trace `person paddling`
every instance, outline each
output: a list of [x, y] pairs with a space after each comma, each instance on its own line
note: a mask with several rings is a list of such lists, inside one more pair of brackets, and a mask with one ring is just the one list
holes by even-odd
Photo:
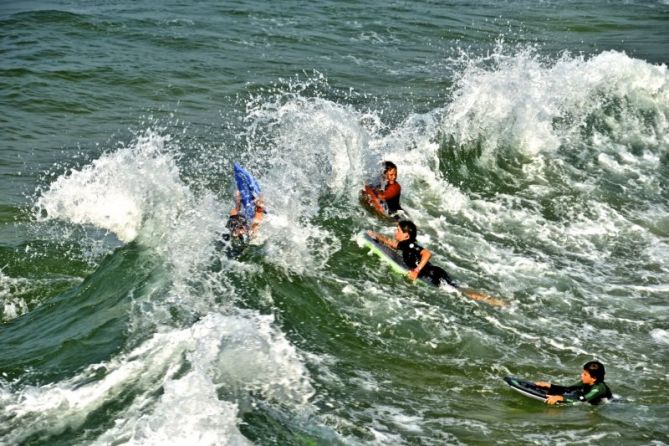
[[449, 285], [457, 289], [470, 299], [478, 301], [482, 301], [494, 306], [503, 307], [507, 304], [503, 300], [469, 289], [463, 289], [457, 284], [443, 268], [434, 265], [429, 261], [432, 255], [428, 249], [424, 248], [416, 243], [417, 229], [415, 224], [408, 220], [403, 220], [397, 223], [393, 239], [373, 231], [367, 231], [370, 237], [391, 248], [401, 252], [403, 261], [407, 268], [409, 268], [408, 277], [413, 281], [420, 277], [428, 280], [433, 284], [438, 286], [444, 283]]
[[252, 237], [257, 231], [263, 218], [265, 212], [264, 210], [262, 197], [255, 198], [254, 203], [254, 215], [250, 223], [242, 211], [241, 200], [239, 191], [235, 191], [235, 205], [230, 212], [226, 227], [230, 232], [230, 236], [237, 238]]
[[400, 204], [401, 186], [397, 181], [398, 172], [397, 167], [392, 161], [385, 161], [383, 174], [385, 185], [383, 189], [369, 185], [365, 185], [364, 193], [366, 193], [371, 205], [379, 212], [392, 217], [396, 215], [402, 208]]
[[596, 405], [604, 400], [613, 398], [612, 392], [604, 381], [605, 373], [604, 365], [598, 361], [590, 361], [583, 365], [583, 370], [580, 376], [580, 382], [570, 386], [563, 386], [540, 381], [534, 383], [540, 387], [548, 388], [546, 404], [552, 405], [564, 402], [585, 402]]

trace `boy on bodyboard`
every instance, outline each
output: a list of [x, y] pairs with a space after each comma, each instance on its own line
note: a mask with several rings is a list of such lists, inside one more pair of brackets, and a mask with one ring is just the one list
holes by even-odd
[[546, 404], [552, 405], [567, 402], [585, 402], [596, 405], [605, 400], [609, 400], [613, 398], [612, 392], [604, 381], [605, 373], [604, 365], [598, 361], [591, 361], [584, 364], [580, 377], [580, 381], [570, 386], [562, 386], [542, 381], [534, 382], [537, 386], [548, 389], [547, 391]]
[[229, 247], [226, 252], [232, 257], [238, 256], [247, 244], [250, 239], [256, 234], [265, 212], [260, 186], [252, 175], [247, 171], [236, 163], [234, 163], [234, 174], [236, 186], [235, 197], [235, 205], [230, 212], [226, 227], [228, 234], [223, 234], [223, 239], [229, 242]]
[[384, 189], [367, 184], [361, 192], [361, 200], [375, 212], [383, 216], [398, 219], [402, 209], [400, 203], [401, 187], [397, 180], [397, 167], [393, 162], [385, 161], [384, 166], [383, 176], [385, 183]]
[[503, 307], [507, 304], [503, 300], [469, 289], [462, 289], [449, 275], [443, 268], [434, 265], [429, 262], [432, 254], [428, 249], [424, 248], [416, 243], [417, 229], [413, 221], [403, 220], [397, 223], [393, 239], [372, 231], [367, 231], [368, 236], [386, 246], [398, 251], [401, 255], [405, 266], [409, 269], [408, 276], [410, 280], [414, 281], [418, 278], [422, 278], [436, 286], [445, 283], [457, 289], [468, 298], [478, 301], [482, 301], [496, 307]]

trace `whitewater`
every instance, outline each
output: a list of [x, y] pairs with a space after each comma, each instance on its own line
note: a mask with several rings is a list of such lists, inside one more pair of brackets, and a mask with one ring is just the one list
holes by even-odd
[[[138, 445], [365, 444], [385, 445], [498, 444], [668, 444], [668, 407], [663, 391], [668, 376], [669, 210], [669, 76], [666, 63], [645, 60], [620, 50], [544, 51], [542, 45], [492, 37], [485, 52], [459, 45], [457, 52], [430, 54], [431, 63], [415, 62], [418, 69], [391, 70], [372, 86], [358, 79], [369, 68], [363, 64], [367, 45], [398, 45], [413, 28], [411, 9], [399, 13], [404, 19], [386, 34], [366, 12], [320, 36], [298, 34], [303, 19], [258, 6], [247, 14], [215, 10], [223, 16], [241, 17], [241, 28], [225, 45], [239, 44], [265, 55], [261, 44], [284, 51], [282, 36], [298, 48], [303, 38], [336, 48], [344, 31], [356, 33], [346, 57], [360, 72], [344, 81], [331, 66], [289, 71], [290, 76], [272, 76], [271, 63], [260, 64], [263, 79], [235, 86], [237, 93], [216, 103], [216, 81], [193, 69], [166, 89], [202, 88], [191, 102], [150, 106], [125, 124], [80, 113], [70, 121], [72, 128], [89, 124], [94, 130], [55, 148], [48, 145], [50, 123], [33, 130], [32, 144], [10, 144], [20, 167], [3, 160], [3, 183], [8, 191], [2, 208], [0, 290], [0, 444], [134, 444]], [[377, 176], [383, 159], [397, 163], [404, 207], [419, 229], [418, 242], [433, 251], [433, 260], [464, 285], [504, 299], [509, 305], [501, 310], [466, 298], [453, 289], [419, 287], [395, 274], [359, 243], [368, 228], [391, 235], [394, 227], [365, 211], [357, 201], [361, 185]], [[79, 29], [71, 38], [88, 51], [86, 35], [171, 32], [166, 52], [210, 60], [212, 49], [189, 33], [202, 22], [205, 35], [215, 19], [194, 11], [180, 20], [155, 19], [118, 7], [56, 13], [8, 12], [1, 17], [9, 29], [22, 23]], [[583, 364], [594, 358], [606, 364], [607, 382], [621, 401], [603, 406], [547, 407], [512, 392], [501, 379], [507, 375], [568, 384], [577, 380]], [[259, 179], [268, 211], [257, 239], [238, 257], [228, 257], [222, 235], [233, 201], [232, 163], [239, 162]], [[51, 74], [57, 85], [84, 85], [76, 94], [85, 95], [120, 66], [101, 66]], [[3, 62], [3, 76], [16, 86], [2, 88], [4, 98], [38, 72], [16, 72], [21, 51], [8, 45], [9, 62]], [[430, 73], [413, 92], [396, 87], [387, 76], [420, 76], [420, 69]], [[132, 103], [132, 89], [153, 95], [140, 74], [125, 86], [121, 103]], [[139, 40], [125, 50], [151, 60], [151, 40]], [[21, 120], [10, 114], [5, 118], [8, 140], [17, 139]], [[45, 114], [51, 105], [46, 101], [15, 112]], [[312, 9], [304, 13], [319, 22], [335, 12]], [[236, 70], [253, 70], [253, 62], [242, 59]], [[318, 54], [304, 50], [304, 60], [318, 60]]]

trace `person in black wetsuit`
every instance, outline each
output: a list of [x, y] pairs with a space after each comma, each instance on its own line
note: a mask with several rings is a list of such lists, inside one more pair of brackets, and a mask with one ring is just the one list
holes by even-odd
[[505, 302], [501, 300], [473, 290], [467, 289], [461, 289], [458, 285], [443, 268], [434, 265], [429, 262], [432, 254], [428, 249], [424, 248], [416, 243], [417, 229], [414, 223], [408, 220], [403, 220], [397, 223], [393, 239], [372, 231], [368, 231], [368, 235], [374, 239], [392, 248], [400, 251], [406, 267], [409, 268], [408, 277], [413, 281], [419, 277], [427, 279], [437, 286], [445, 283], [460, 290], [464, 295], [474, 300], [479, 300], [495, 306], [505, 306]]
[[410, 270], [408, 275], [411, 280], [415, 280], [419, 277], [424, 277], [429, 279], [434, 285], [439, 286], [442, 281], [458, 289], [457, 283], [455, 283], [444, 269], [429, 263], [429, 260], [432, 256], [431, 252], [416, 243], [416, 237], [417, 229], [413, 222], [406, 220], [402, 220], [397, 225], [395, 231], [394, 240], [369, 230], [369, 235], [373, 238], [388, 246], [401, 252], [404, 263]]
[[534, 383], [540, 387], [549, 388], [546, 403], [551, 405], [566, 401], [573, 402], [579, 401], [597, 405], [604, 399], [612, 399], [612, 393], [608, 386], [604, 381], [605, 371], [604, 365], [598, 361], [591, 361], [584, 364], [582, 372], [580, 376], [580, 381], [571, 386], [562, 386], [542, 381]]

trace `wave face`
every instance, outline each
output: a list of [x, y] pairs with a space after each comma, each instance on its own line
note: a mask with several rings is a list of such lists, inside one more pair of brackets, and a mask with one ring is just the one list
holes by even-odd
[[[669, 288], [669, 74], [655, 47], [666, 42], [666, 12], [661, 3], [626, 4], [618, 14], [587, 20], [548, 2], [541, 11], [530, 1], [511, 5], [451, 6], [351, 5], [346, 17], [326, 7], [203, 3], [156, 14], [142, 3], [35, 10], [8, 4], [0, 16], [6, 46], [0, 114], [8, 138], [0, 159], [0, 257], [0, 444], [283, 445], [327, 444], [422, 445], [500, 443], [610, 442], [660, 443], [669, 436], [663, 392], [668, 362], [667, 295]], [[433, 252], [433, 260], [463, 285], [502, 298], [509, 304], [501, 310], [468, 299], [454, 289], [414, 286], [371, 255], [360, 240], [368, 228], [391, 235], [394, 226], [373, 217], [357, 202], [361, 184], [377, 179], [383, 159], [397, 163], [404, 207], [419, 229], [418, 241]], [[577, 379], [583, 364], [594, 358], [606, 364], [607, 381], [621, 402], [595, 407], [548, 408], [511, 392], [500, 378], [509, 375], [568, 384]], [[232, 257], [222, 235], [233, 200], [232, 163], [242, 163], [261, 183], [268, 212], [257, 237], [240, 255]], [[599, 47], [583, 50], [583, 36], [598, 36]], [[634, 43], [632, 48], [618, 48], [620, 33]], [[545, 29], [532, 24], [542, 15], [551, 19]], [[643, 33], [625, 21], [645, 19]], [[602, 13], [595, 1], [582, 7]]]

